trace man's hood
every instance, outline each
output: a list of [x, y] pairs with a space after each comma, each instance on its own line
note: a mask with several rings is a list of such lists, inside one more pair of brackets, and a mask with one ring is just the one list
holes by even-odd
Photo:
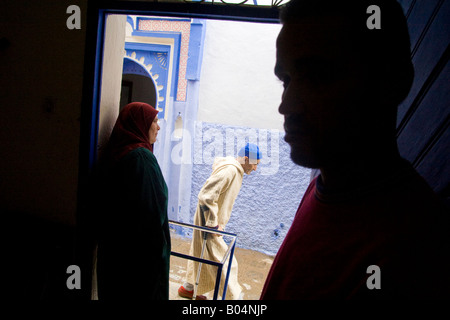
[[235, 166], [241, 174], [241, 175], [245, 174], [241, 164], [233, 157], [216, 157], [212, 166], [213, 172], [213, 174], [221, 170], [225, 167], [231, 165]]

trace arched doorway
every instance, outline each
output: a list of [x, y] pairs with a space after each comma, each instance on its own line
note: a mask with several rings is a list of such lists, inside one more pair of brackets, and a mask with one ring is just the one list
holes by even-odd
[[123, 65], [122, 84], [120, 103], [120, 111], [127, 104], [134, 101], [144, 102], [156, 107], [158, 99], [158, 93], [156, 89], [154, 81], [146, 69], [146, 68], [128, 57], [125, 57]]

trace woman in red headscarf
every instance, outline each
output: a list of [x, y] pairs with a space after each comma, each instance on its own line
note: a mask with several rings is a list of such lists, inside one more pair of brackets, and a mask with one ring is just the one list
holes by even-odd
[[101, 185], [97, 208], [99, 233], [98, 238], [97, 271], [98, 300], [129, 300], [168, 299], [170, 248], [170, 238], [168, 225], [167, 208], [168, 193], [166, 184], [157, 161], [152, 152], [159, 128], [156, 109], [145, 103], [134, 102], [127, 105], [120, 113], [107, 145], [100, 158], [99, 167]]

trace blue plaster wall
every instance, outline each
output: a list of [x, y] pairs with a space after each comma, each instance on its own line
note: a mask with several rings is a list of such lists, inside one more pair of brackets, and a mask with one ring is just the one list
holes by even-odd
[[[248, 141], [253, 138], [259, 139], [258, 144], [263, 147], [264, 158], [257, 171], [249, 175], [244, 174], [243, 184], [235, 203], [231, 217], [225, 231], [237, 233], [237, 246], [248, 249], [256, 250], [271, 255], [275, 255], [284, 239], [293, 219], [301, 199], [309, 183], [311, 170], [295, 165], [290, 158], [290, 146], [283, 140], [284, 133], [277, 130], [271, 130], [268, 135], [266, 130], [231, 126], [213, 123], [197, 122], [195, 130], [195, 136], [191, 186], [191, 197], [188, 223], [192, 223], [197, 204], [197, 197], [200, 190], [212, 171], [211, 162], [214, 157], [227, 155], [226, 136], [227, 131], [242, 133]], [[236, 152], [240, 146], [236, 138], [233, 145]], [[228, 153], [231, 148], [228, 144]], [[224, 139], [219, 139], [221, 134]]]

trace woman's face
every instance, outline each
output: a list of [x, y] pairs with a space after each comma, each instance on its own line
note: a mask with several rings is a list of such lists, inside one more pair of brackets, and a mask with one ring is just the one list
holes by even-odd
[[158, 123], [159, 120], [157, 116], [156, 116], [153, 121], [149, 130], [149, 140], [150, 144], [154, 144], [155, 143], [157, 138], [158, 132], [160, 129], [160, 127]]

